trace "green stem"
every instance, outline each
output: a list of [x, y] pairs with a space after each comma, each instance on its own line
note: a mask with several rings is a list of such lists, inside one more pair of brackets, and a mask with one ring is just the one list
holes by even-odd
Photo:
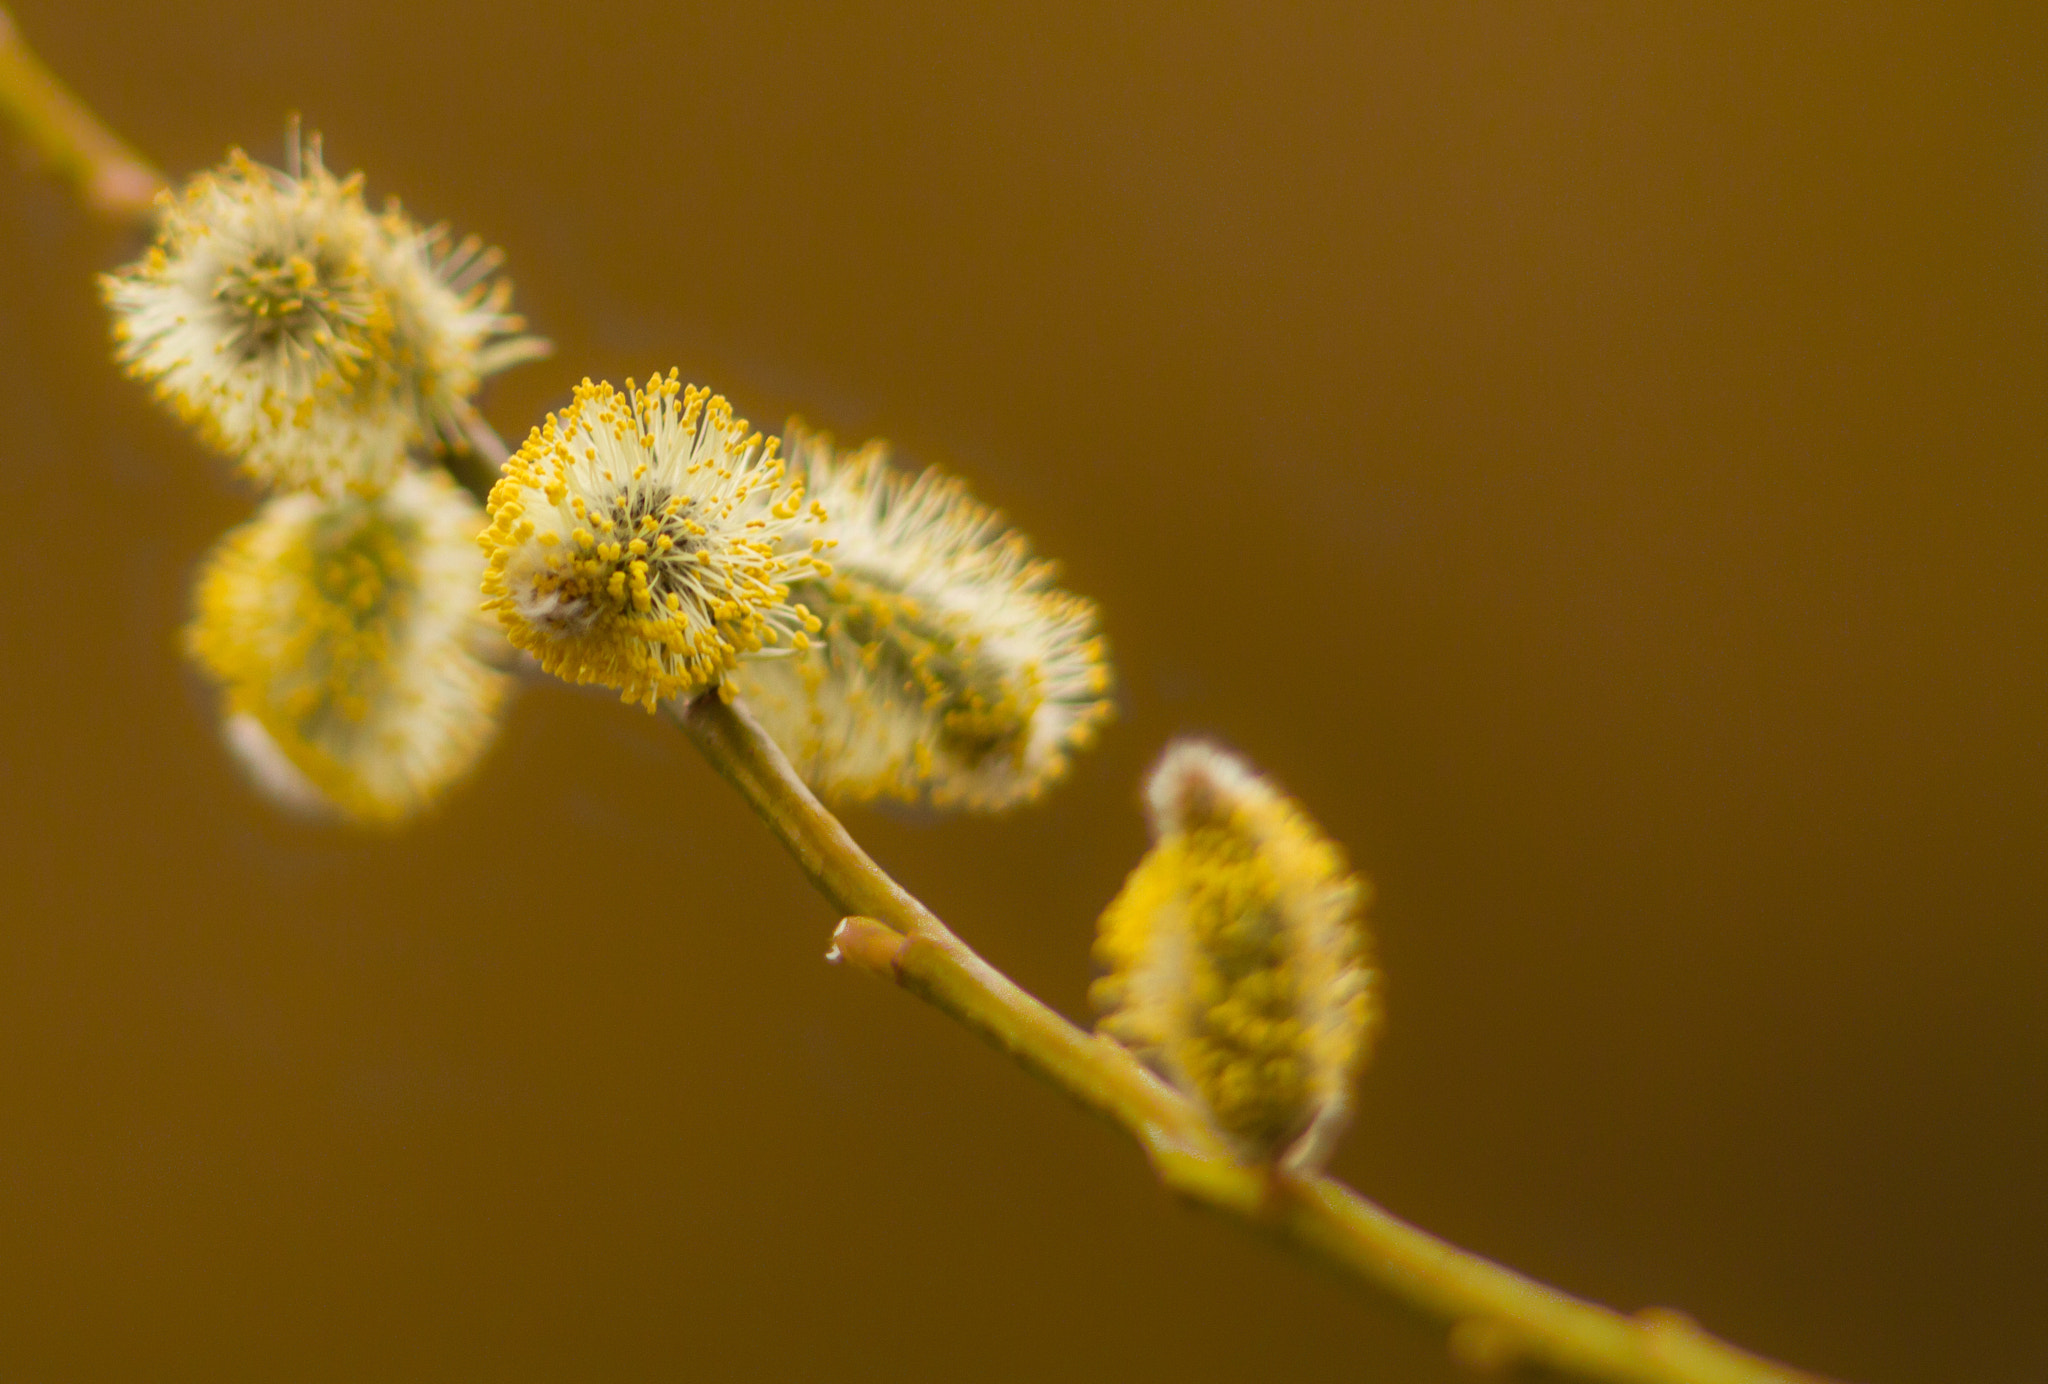
[[90, 209], [113, 221], [135, 221], [147, 215], [166, 184], [161, 174], [110, 130], [42, 64], [25, 43], [7, 11], [0, 7], [0, 118], [13, 125], [59, 175], [72, 183]]
[[1292, 1176], [1235, 1163], [1193, 1106], [1111, 1041], [1083, 1032], [988, 965], [874, 862], [800, 780], [784, 755], [742, 706], [709, 693], [669, 709], [700, 749], [778, 835], [822, 894], [848, 916], [835, 935], [832, 958], [888, 978], [975, 1032], [1069, 1096], [1123, 1129], [1144, 1149], [1165, 1186], [1194, 1202], [1236, 1218], [1391, 1295], [1414, 1310], [1449, 1327], [1452, 1350], [1467, 1363], [1490, 1368], [1525, 1363], [1614, 1384], [1825, 1384], [1817, 1377], [1758, 1357], [1708, 1335], [1680, 1313], [1655, 1308], [1630, 1317], [1563, 1293], [1410, 1226], [1331, 1178]]

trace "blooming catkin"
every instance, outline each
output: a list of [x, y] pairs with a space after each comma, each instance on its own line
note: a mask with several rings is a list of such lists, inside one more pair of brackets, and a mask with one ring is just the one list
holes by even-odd
[[803, 485], [790, 479], [772, 438], [764, 444], [719, 396], [680, 383], [674, 371], [624, 392], [585, 379], [567, 408], [530, 434], [489, 496], [490, 527], [478, 538], [490, 557], [482, 589], [514, 645], [535, 655], [545, 670], [574, 682], [606, 684], [652, 711], [659, 699], [687, 696], [718, 686], [745, 660], [770, 658], [805, 649], [821, 624], [791, 597], [791, 583], [829, 576], [821, 539], [803, 540], [825, 517], [815, 502], [805, 511]]
[[1091, 992], [1106, 1032], [1137, 1050], [1202, 1107], [1219, 1133], [1245, 1162], [1319, 1167], [1348, 1116], [1350, 1091], [1377, 1022], [1377, 984], [1360, 918], [1369, 891], [1302, 810], [1233, 755], [1197, 741], [1172, 745], [1149, 778], [1146, 793], [1155, 843], [1102, 917], [1095, 954], [1106, 973]]
[[1034, 797], [1063, 773], [1072, 751], [1088, 744], [1110, 711], [1108, 666], [1093, 604], [1053, 586], [1054, 565], [1032, 557], [1027, 543], [953, 477], [929, 470], [913, 478], [891, 467], [879, 443], [842, 456], [827, 439], [792, 426], [786, 437], [792, 467], [831, 516], [823, 528], [833, 573], [801, 584], [797, 593], [824, 622], [824, 638], [803, 657], [744, 668], [734, 685], [814, 789], [841, 802], [886, 798], [996, 810]]
[[494, 733], [509, 678], [487, 660], [497, 635], [476, 607], [483, 564], [473, 540], [482, 518], [476, 502], [440, 474], [406, 471], [381, 495], [325, 497], [303, 492], [274, 498], [218, 544], [201, 570], [188, 646], [197, 663], [226, 692], [226, 739], [256, 784], [287, 807], [321, 807], [360, 822], [393, 823], [423, 808], [473, 765]]
[[450, 248], [445, 230], [419, 228], [393, 204], [381, 215], [365, 207], [359, 175], [337, 180], [324, 166], [317, 137], [301, 145], [294, 131], [286, 171], [260, 166], [239, 152], [161, 200], [156, 240], [141, 260], [101, 279], [121, 359], [214, 447], [236, 458], [249, 476], [278, 489], [375, 492], [397, 477], [409, 446], [453, 433], [458, 408], [486, 374], [545, 349], [507, 309], [510, 287], [494, 278], [498, 256], [470, 240]]

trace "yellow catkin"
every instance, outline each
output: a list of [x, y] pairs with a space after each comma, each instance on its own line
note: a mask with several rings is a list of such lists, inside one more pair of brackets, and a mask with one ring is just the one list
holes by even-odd
[[569, 681], [607, 685], [651, 711], [661, 699], [689, 696], [718, 685], [744, 661], [790, 655], [821, 629], [818, 619], [791, 598], [791, 583], [830, 576], [831, 569], [796, 533], [822, 521], [802, 508], [803, 487], [789, 478], [773, 440], [763, 443], [719, 396], [681, 383], [673, 371], [641, 388], [582, 382], [569, 408], [548, 418], [509, 460], [489, 499], [490, 527], [478, 538], [489, 558], [482, 591], [513, 645], [534, 655], [545, 670]]
[[408, 472], [377, 497], [278, 496], [218, 544], [201, 569], [188, 647], [197, 664], [225, 691], [229, 741], [264, 789], [300, 805], [312, 801], [351, 820], [392, 823], [425, 807], [473, 764], [490, 739], [510, 680], [480, 656], [492, 632], [475, 606], [482, 565], [472, 538], [482, 518], [475, 502], [437, 473]]
[[498, 257], [473, 240], [451, 245], [445, 230], [419, 228], [393, 204], [380, 215], [365, 207], [359, 176], [338, 180], [323, 165], [317, 138], [302, 145], [293, 133], [286, 171], [261, 166], [239, 152], [161, 200], [155, 242], [140, 260], [102, 279], [121, 360], [213, 446], [237, 459], [248, 476], [277, 489], [375, 492], [399, 475], [408, 445], [455, 434], [457, 409], [485, 375], [545, 349], [507, 309], [510, 287], [495, 277]]
[[993, 811], [1033, 799], [1063, 773], [1073, 752], [1089, 744], [1110, 711], [1110, 672], [1093, 604], [1053, 585], [1054, 569], [957, 479], [934, 470], [913, 476], [894, 469], [876, 442], [844, 456], [826, 439], [793, 425], [787, 434], [791, 465], [832, 516], [814, 542], [832, 559], [833, 575], [800, 584], [798, 594], [823, 622], [823, 636], [798, 658], [742, 669], [736, 686], [806, 779], [818, 792], [841, 802], [887, 798]]
[[1348, 1116], [1351, 1086], [1366, 1058], [1377, 1019], [1377, 985], [1360, 916], [1369, 891], [1301, 809], [1228, 753], [1193, 741], [1171, 747], [1147, 784], [1155, 843], [1101, 919], [1095, 954], [1105, 973], [1091, 992], [1106, 1032], [1136, 1049], [1200, 1104], [1219, 1133], [1246, 1162], [1319, 1166]]

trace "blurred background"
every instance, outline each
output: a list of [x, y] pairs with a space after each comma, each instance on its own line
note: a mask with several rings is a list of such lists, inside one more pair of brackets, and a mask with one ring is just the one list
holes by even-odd
[[[506, 248], [519, 302], [559, 353], [498, 382], [486, 412], [516, 438], [581, 377], [680, 368], [771, 428], [788, 415], [964, 472], [1102, 605], [1121, 676], [1119, 721], [1044, 805], [993, 821], [852, 811], [855, 834], [996, 963], [1068, 1015], [1083, 1017], [1092, 921], [1144, 846], [1137, 781], [1172, 734], [1223, 736], [1293, 789], [1374, 879], [1390, 1024], [1334, 1170], [1397, 1213], [1565, 1288], [1625, 1308], [1668, 1303], [1756, 1350], [1870, 1384], [2048, 1380], [2048, 1019], [2048, 400], [2048, 15], [2020, 5], [977, 7], [917, 3], [498, 5], [479, 0], [11, 0], [22, 31], [94, 106], [178, 178], [241, 146], [274, 161], [290, 110], [327, 134], [331, 164]], [[283, 821], [238, 781], [178, 643], [194, 563], [253, 499], [112, 364], [91, 276], [137, 251], [17, 159], [0, 168], [0, 395], [5, 414], [0, 848], [0, 1374], [12, 1379], [1452, 1380], [1439, 1337], [1371, 1297], [1163, 1197], [1125, 1142], [904, 996], [821, 964], [833, 915], [671, 726], [599, 695], [535, 686], [479, 774], [429, 822], [387, 837]]]

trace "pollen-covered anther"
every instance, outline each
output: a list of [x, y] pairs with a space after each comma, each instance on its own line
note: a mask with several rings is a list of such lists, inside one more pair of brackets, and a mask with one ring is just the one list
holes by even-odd
[[808, 542], [816, 571], [794, 593], [811, 611], [791, 647], [802, 656], [744, 669], [737, 684], [756, 714], [813, 788], [843, 802], [885, 797], [992, 811], [1030, 800], [1061, 776], [1074, 749], [1086, 745], [1110, 712], [1108, 668], [1093, 604], [1053, 586], [1053, 565], [1031, 558], [1028, 544], [954, 478], [933, 470], [913, 477], [891, 468], [879, 443], [844, 456], [829, 441], [793, 425], [787, 432], [792, 468], [831, 517]]
[[652, 711], [659, 700], [695, 694], [722, 683], [743, 660], [781, 655], [813, 617], [790, 601], [790, 584], [815, 577], [817, 565], [795, 530], [821, 521], [799, 517], [786, 501], [802, 489], [789, 480], [773, 440], [765, 443], [717, 395], [681, 384], [674, 372], [623, 391], [585, 379], [566, 410], [550, 417], [507, 462], [488, 502], [492, 523], [479, 540], [489, 555], [483, 590], [512, 642], [564, 680], [610, 686]]
[[1183, 741], [1170, 748], [1147, 782], [1154, 845], [1102, 917], [1095, 953], [1105, 972], [1091, 992], [1106, 1032], [1132, 1047], [1200, 1105], [1223, 1140], [1244, 1160], [1308, 1171], [1320, 1166], [1348, 1117], [1351, 1087], [1378, 1021], [1377, 984], [1360, 915], [1370, 891], [1301, 809], [1234, 756], [1211, 746]]

